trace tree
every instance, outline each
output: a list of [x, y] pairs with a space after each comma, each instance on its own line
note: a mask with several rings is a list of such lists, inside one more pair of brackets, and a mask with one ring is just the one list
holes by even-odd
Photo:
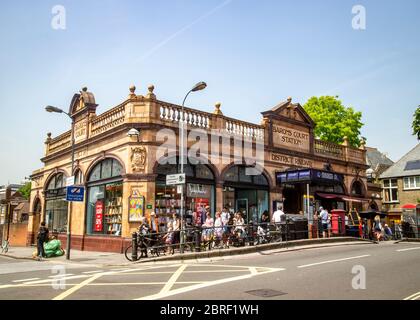
[[31, 191], [31, 182], [26, 182], [24, 186], [23, 186], [17, 191], [27, 200], [29, 200]]
[[418, 140], [420, 140], [420, 106], [418, 106], [414, 114], [414, 118], [412, 123], [413, 135], [416, 135]]
[[360, 135], [360, 130], [364, 124], [361, 122], [362, 112], [356, 112], [353, 108], [344, 106], [337, 96], [323, 96], [319, 97], [311, 97], [303, 107], [316, 124], [314, 132], [316, 137], [322, 140], [338, 144], [341, 144], [344, 140], [345, 135], [348, 139], [350, 146], [359, 147], [361, 138]]

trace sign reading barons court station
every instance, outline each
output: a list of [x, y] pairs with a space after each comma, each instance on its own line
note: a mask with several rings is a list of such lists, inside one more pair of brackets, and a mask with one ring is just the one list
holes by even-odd
[[274, 124], [272, 128], [273, 142], [276, 147], [280, 147], [302, 151], [309, 152], [309, 132], [300, 131], [293, 128], [288, 127], [276, 124]]

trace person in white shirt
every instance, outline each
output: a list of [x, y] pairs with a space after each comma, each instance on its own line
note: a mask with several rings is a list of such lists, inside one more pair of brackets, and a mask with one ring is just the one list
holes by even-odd
[[285, 213], [281, 210], [283, 209], [279, 208], [273, 213], [272, 220], [272, 222], [276, 224], [280, 223], [281, 222], [281, 218]]

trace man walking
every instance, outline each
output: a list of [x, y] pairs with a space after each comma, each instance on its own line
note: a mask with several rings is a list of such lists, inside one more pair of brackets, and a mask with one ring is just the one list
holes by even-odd
[[320, 207], [320, 216], [322, 224], [323, 234], [323, 238], [325, 238], [328, 236], [328, 232], [329, 216], [328, 211], [322, 207]]
[[44, 247], [44, 243], [48, 241], [49, 235], [49, 231], [44, 221], [42, 221], [40, 226], [37, 237], [37, 248], [38, 258], [39, 262], [44, 257], [45, 257]]

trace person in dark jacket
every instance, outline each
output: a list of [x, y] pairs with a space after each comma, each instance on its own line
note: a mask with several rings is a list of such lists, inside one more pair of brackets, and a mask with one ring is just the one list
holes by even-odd
[[40, 260], [44, 257], [45, 257], [44, 247], [44, 243], [48, 241], [49, 237], [49, 231], [45, 224], [45, 222], [41, 222], [41, 225], [38, 232], [37, 241], [37, 247], [38, 259]]

